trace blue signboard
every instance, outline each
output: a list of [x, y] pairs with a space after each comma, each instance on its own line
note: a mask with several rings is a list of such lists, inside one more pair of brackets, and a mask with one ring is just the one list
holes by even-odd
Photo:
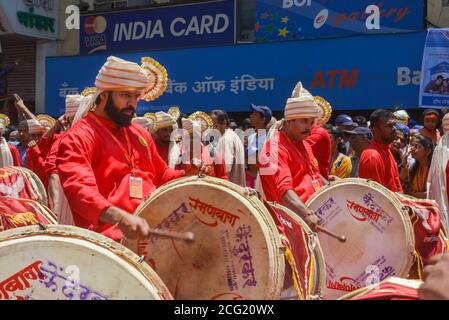
[[81, 16], [80, 43], [80, 53], [84, 55], [102, 52], [116, 52], [185, 47], [225, 44], [235, 43], [235, 0], [219, 0], [211, 2], [129, 11]]
[[420, 94], [420, 107], [430, 108], [445, 108], [449, 107], [449, 28], [444, 29], [429, 29], [425, 46], [422, 67], [422, 74]]
[[[268, 105], [274, 110], [282, 110], [297, 81], [302, 81], [304, 86], [314, 95], [320, 95], [329, 100], [334, 109], [369, 109], [398, 107], [403, 108], [418, 108], [420, 71], [426, 32], [392, 35], [368, 35], [338, 39], [301, 41], [202, 48], [123, 54], [118, 56], [138, 63], [143, 56], [151, 56], [167, 68], [169, 79], [169, 85], [164, 95], [153, 102], [139, 102], [138, 114], [166, 109], [172, 105], [179, 105], [184, 113], [222, 108], [230, 112], [247, 111], [251, 103]], [[108, 55], [94, 55], [74, 57], [47, 57], [46, 112], [55, 116], [64, 112], [64, 95], [81, 91], [86, 87], [92, 86], [99, 70], [106, 60]]]
[[[394, 33], [424, 29], [424, 15], [425, 9], [423, 0], [390, 0], [386, 1], [380, 0], [375, 1], [371, 0], [257, 0], [255, 35], [257, 42], [264, 42], [294, 40], [309, 38], [343, 36], [348, 36], [363, 33]], [[380, 24], [378, 29], [370, 29], [372, 20], [368, 18], [374, 12], [366, 8], [371, 5], [376, 5], [379, 9]], [[367, 20], [370, 27], [367, 27]]]

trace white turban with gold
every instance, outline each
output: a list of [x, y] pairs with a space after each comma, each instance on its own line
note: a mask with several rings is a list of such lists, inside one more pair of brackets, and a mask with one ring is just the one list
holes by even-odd
[[100, 70], [96, 78], [95, 85], [95, 90], [90, 92], [91, 94], [83, 99], [73, 121], [76, 122], [86, 115], [88, 111], [94, 108], [96, 100], [101, 93], [107, 91], [141, 91], [140, 98], [146, 101], [151, 101], [162, 95], [165, 90], [167, 83], [167, 71], [158, 62], [151, 58], [146, 57], [142, 58], [142, 65], [140, 66], [136, 63], [128, 61], [112, 56], [110, 56]]
[[284, 116], [285, 121], [304, 118], [310, 118], [319, 119], [320, 115], [319, 108], [313, 96], [303, 87], [301, 82], [298, 82], [294, 90], [293, 90], [291, 98], [288, 99], [285, 107]]
[[156, 112], [157, 122], [157, 129], [160, 129], [172, 126], [172, 127], [176, 125], [177, 123], [174, 117], [167, 113], [160, 111], [162, 112]]

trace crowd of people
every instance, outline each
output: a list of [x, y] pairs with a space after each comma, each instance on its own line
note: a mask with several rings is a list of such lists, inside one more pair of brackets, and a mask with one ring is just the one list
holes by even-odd
[[374, 180], [391, 191], [402, 193], [418, 198], [433, 198], [440, 204], [442, 225], [447, 229], [447, 213], [449, 188], [448, 143], [449, 116], [432, 109], [423, 111], [422, 126], [411, 119], [405, 110], [375, 110], [368, 119], [361, 116], [353, 117], [343, 114], [334, 115], [335, 120], [330, 124], [332, 108], [324, 98], [313, 96], [299, 81], [285, 104], [283, 119], [275, 119], [269, 106], [257, 105], [248, 106], [249, 117], [239, 125], [229, 117], [225, 110], [215, 109], [208, 113], [199, 111], [187, 116], [178, 108], [140, 116], [136, 115], [138, 100], [152, 101], [164, 93], [167, 77], [165, 69], [151, 58], [143, 58], [141, 65], [110, 56], [95, 79], [95, 86], [78, 95], [66, 96], [66, 113], [52, 123], [42, 121], [30, 112], [19, 96], [15, 94], [15, 105], [20, 121], [15, 127], [3, 118], [0, 160], [0, 166], [25, 166], [37, 174], [48, 191], [51, 209], [57, 214], [60, 223], [79, 226], [101, 233], [117, 241], [121, 240], [124, 235], [129, 238], [149, 238], [149, 226], [145, 220], [132, 214], [145, 198], [164, 183], [184, 176], [204, 174], [227, 180], [238, 185], [257, 189], [267, 201], [275, 201], [291, 209], [315, 230], [319, 222], [318, 216], [304, 204], [312, 195], [330, 181], [338, 179], [359, 178]]

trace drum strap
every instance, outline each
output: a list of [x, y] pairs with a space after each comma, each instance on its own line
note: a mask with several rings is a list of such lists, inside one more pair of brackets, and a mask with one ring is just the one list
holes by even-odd
[[422, 280], [422, 271], [423, 263], [420, 254], [415, 250], [413, 255], [414, 255], [416, 265], [417, 269], [418, 276], [419, 280]]

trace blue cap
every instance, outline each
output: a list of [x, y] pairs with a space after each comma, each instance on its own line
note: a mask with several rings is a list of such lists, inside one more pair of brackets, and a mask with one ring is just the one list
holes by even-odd
[[272, 116], [272, 112], [270, 108], [266, 106], [260, 106], [252, 104], [251, 103], [251, 108], [252, 110], [263, 114], [263, 115], [266, 120], [266, 122], [269, 122], [271, 120]]
[[415, 125], [412, 129], [416, 130], [420, 130], [424, 128], [424, 126], [420, 125]]
[[344, 131], [352, 135], [365, 135], [372, 139], [373, 135], [372, 136], [372, 132], [369, 128], [365, 127], [358, 127], [350, 131]]
[[410, 131], [409, 127], [401, 123], [396, 123], [395, 127], [397, 127], [395, 128], [403, 132], [404, 132], [404, 133], [407, 137], [410, 136]]
[[338, 115], [335, 121], [337, 127], [338, 126], [350, 126], [354, 125], [354, 123], [351, 117], [347, 115], [343, 114], [342, 115]]

